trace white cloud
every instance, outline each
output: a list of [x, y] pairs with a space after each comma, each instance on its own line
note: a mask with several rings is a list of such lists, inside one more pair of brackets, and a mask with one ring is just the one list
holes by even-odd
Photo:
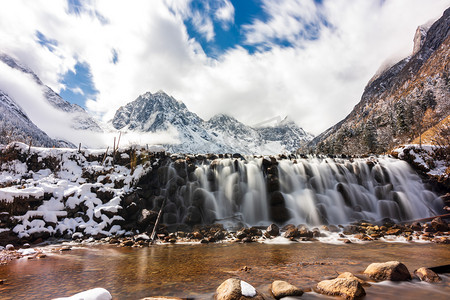
[[[77, 61], [89, 64], [95, 86], [99, 93], [96, 98], [87, 102], [88, 109], [105, 120], [111, 118], [118, 107], [131, 101], [144, 92], [162, 90], [185, 102], [189, 109], [206, 119], [219, 112], [225, 112], [250, 125], [274, 116], [287, 114], [307, 130], [317, 134], [344, 118], [359, 100], [367, 82], [386, 59], [398, 59], [411, 53], [413, 36], [417, 26], [441, 15], [450, 4], [448, 0], [423, 1], [419, 0], [387, 0], [383, 2], [376, 0], [359, 1], [353, 0], [325, 0], [319, 8], [310, 1], [264, 1], [269, 20], [265, 23], [257, 20], [245, 28], [247, 43], [269, 45], [269, 50], [252, 53], [238, 46], [230, 50], [216, 60], [207, 57], [198, 42], [189, 36], [183, 21], [194, 16], [188, 1], [138, 1], [100, 0], [89, 3], [89, 13], [67, 14], [68, 9], [65, 1], [2, 1], [0, 16], [0, 50], [13, 55], [32, 68], [45, 83], [57, 90], [61, 88], [60, 80], [62, 75], [73, 69]], [[217, 8], [208, 16], [200, 14], [198, 24], [206, 38], [214, 38], [214, 30], [205, 18], [231, 19], [231, 8], [219, 13]], [[36, 29], [58, 43], [53, 52], [35, 42]], [[309, 40], [306, 28], [311, 24], [322, 24], [315, 40]], [[282, 48], [275, 43], [276, 39], [288, 40], [294, 47]], [[111, 63], [112, 48], [119, 54], [117, 64]], [[322, 18], [327, 20], [330, 26], [323, 26]]]
[[223, 2], [219, 4], [219, 8], [216, 11], [214, 15], [215, 19], [216, 19], [222, 22], [222, 27], [226, 30], [227, 30], [230, 23], [234, 23], [234, 16], [235, 12], [234, 7], [230, 1], [228, 0], [224, 0]]
[[75, 94], [77, 94], [85, 96], [84, 95], [84, 94], [83, 90], [79, 87], [78, 86], [74, 88], [69, 89]]
[[[0, 90], [4, 91], [13, 100], [26, 112], [30, 120], [52, 138], [64, 140], [77, 144], [81, 142], [83, 146], [94, 147], [106, 147], [112, 144], [113, 138], [118, 136], [118, 132], [111, 132], [99, 133], [90, 131], [76, 130], [71, 127], [72, 121], [76, 116], [69, 114], [54, 107], [46, 100], [41, 86], [35, 82], [32, 76], [10, 67], [2, 62], [0, 62]], [[122, 145], [133, 144], [172, 144], [178, 142], [178, 133], [172, 128], [164, 132], [148, 133], [126, 133], [121, 137]]]

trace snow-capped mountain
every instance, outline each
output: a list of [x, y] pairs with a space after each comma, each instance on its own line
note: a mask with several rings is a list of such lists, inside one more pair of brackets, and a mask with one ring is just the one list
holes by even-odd
[[294, 151], [301, 145], [299, 143], [311, 141], [312, 136], [299, 127], [293, 122], [286, 119], [275, 127], [253, 128], [242, 123], [232, 117], [223, 114], [219, 114], [206, 121], [187, 109], [185, 104], [160, 91], [153, 94], [148, 92], [140, 96], [135, 100], [118, 109], [111, 123], [115, 129], [123, 131], [152, 132], [164, 131], [170, 129], [175, 129], [178, 133], [178, 139], [179, 143], [165, 146], [170, 152], [195, 153], [230, 153], [253, 154], [271, 154]]
[[70, 145], [67, 143], [55, 140], [51, 138], [34, 124], [20, 106], [4, 92], [0, 90], [0, 144], [6, 144], [13, 141], [19, 141], [27, 143], [32, 139], [32, 143], [36, 146], [51, 147], [55, 146], [58, 147], [65, 147]]
[[32, 70], [26, 66], [22, 64], [10, 56], [6, 54], [0, 53], [0, 61], [1, 61], [10, 67], [19, 70], [24, 73], [31, 75], [36, 83], [42, 87], [44, 96], [51, 105], [60, 110], [69, 113], [72, 117], [70, 126], [74, 129], [79, 130], [89, 130], [97, 132], [101, 132], [102, 130], [93, 118], [81, 107], [75, 104], [70, 103], [60, 97], [60, 95], [53, 91], [50, 87], [46, 86]]

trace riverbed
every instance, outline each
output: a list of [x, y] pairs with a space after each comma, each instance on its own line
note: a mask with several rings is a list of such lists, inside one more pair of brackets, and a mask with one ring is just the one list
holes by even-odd
[[[0, 298], [5, 300], [10, 299], [48, 299], [71, 295], [81, 291], [97, 287], [107, 288], [115, 299], [137, 299], [150, 296], [173, 296], [198, 299], [211, 299], [216, 288], [225, 280], [231, 277], [237, 277], [250, 283], [263, 293], [267, 293], [270, 283], [275, 280], [285, 280], [304, 289], [312, 288], [316, 283], [346, 271], [361, 274], [370, 263], [397, 260], [403, 262], [411, 273], [420, 266], [431, 267], [450, 263], [450, 246], [427, 243], [393, 243], [376, 241], [362, 244], [329, 244], [316, 242], [281, 244], [264, 244], [260, 243], [242, 244], [233, 243], [213, 244], [159, 245], [141, 248], [123, 248], [109, 245], [93, 246], [74, 246], [71, 251], [52, 253], [50, 245], [43, 249], [49, 255], [41, 259], [29, 259], [23, 258], [0, 266], [0, 279], [6, 280], [0, 287]], [[440, 283], [432, 284], [416, 281], [397, 283], [372, 283], [371, 287], [366, 287], [367, 299], [446, 299], [450, 293], [450, 274], [444, 274]], [[301, 299], [324, 299], [329, 298], [310, 291], [303, 295]]]

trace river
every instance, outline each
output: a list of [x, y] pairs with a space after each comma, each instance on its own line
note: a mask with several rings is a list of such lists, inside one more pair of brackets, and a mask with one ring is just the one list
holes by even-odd
[[[142, 248], [122, 248], [114, 246], [76, 246], [70, 251], [58, 253], [50, 252], [51, 246], [45, 247], [48, 257], [41, 259], [19, 259], [0, 267], [0, 278], [6, 281], [0, 287], [0, 299], [47, 299], [71, 295], [81, 291], [97, 287], [107, 288], [115, 299], [139, 299], [147, 296], [173, 296], [198, 299], [212, 299], [214, 291], [225, 280], [231, 277], [237, 277], [250, 283], [263, 293], [267, 293], [270, 283], [275, 280], [285, 280], [302, 288], [311, 288], [318, 282], [346, 271], [361, 274], [370, 263], [398, 260], [404, 263], [411, 273], [416, 269], [423, 266], [428, 267], [450, 264], [450, 246], [427, 243], [396, 243], [376, 241], [367, 243], [351, 244], [330, 244], [317, 242], [281, 244], [268, 244], [256, 243], [246, 244], [228, 243], [214, 244], [158, 245]], [[442, 275], [443, 281], [434, 285], [417, 281], [398, 283], [376, 283], [366, 289], [366, 299], [447, 299], [450, 294], [450, 274]], [[302, 299], [324, 299], [329, 298], [311, 291], [303, 294]], [[246, 266], [248, 271], [240, 270]]]

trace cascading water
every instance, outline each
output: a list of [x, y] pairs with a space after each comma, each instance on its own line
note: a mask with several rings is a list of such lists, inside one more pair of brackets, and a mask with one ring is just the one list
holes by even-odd
[[219, 222], [230, 224], [241, 222], [247, 225], [267, 225], [274, 222], [281, 224], [287, 223], [316, 225], [323, 224], [345, 224], [359, 220], [375, 221], [387, 218], [397, 221], [413, 220], [439, 214], [443, 206], [441, 199], [425, 188], [420, 178], [405, 162], [387, 157], [349, 160], [344, 159], [294, 158], [290, 159], [260, 158], [247, 157], [243, 158], [233, 158], [190, 160], [178, 159], [166, 168], [165, 179], [166, 184], [165, 195], [168, 201], [164, 210], [164, 222], [169, 224], [184, 223], [191, 225]]

